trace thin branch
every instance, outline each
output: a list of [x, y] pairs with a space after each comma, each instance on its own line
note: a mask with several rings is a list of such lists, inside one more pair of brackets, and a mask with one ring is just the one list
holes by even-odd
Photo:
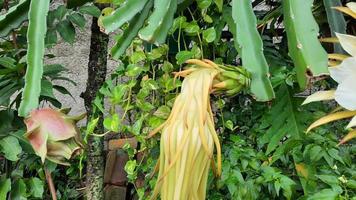
[[57, 200], [56, 194], [56, 190], [52, 179], [51, 172], [50, 173], [46, 167], [44, 167], [45, 174], [48, 185], [52, 198], [52, 200]]

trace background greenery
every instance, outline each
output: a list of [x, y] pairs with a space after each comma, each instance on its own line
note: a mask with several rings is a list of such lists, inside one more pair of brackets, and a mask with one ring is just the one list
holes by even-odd
[[[269, 66], [271, 85], [274, 89], [275, 99], [267, 103], [256, 102], [251, 96], [248, 88], [241, 94], [232, 98], [221, 96], [212, 96], [213, 108], [217, 129], [223, 149], [223, 170], [221, 178], [217, 179], [211, 174], [209, 181], [208, 199], [356, 199], [355, 145], [352, 141], [345, 145], [337, 146], [340, 139], [346, 133], [343, 121], [323, 126], [310, 133], [304, 134], [309, 124], [334, 109], [335, 104], [315, 103], [301, 107], [304, 98], [315, 90], [333, 88], [335, 83], [327, 78], [314, 83], [301, 94], [303, 86], [297, 80], [298, 75], [288, 50], [288, 37], [283, 25], [283, 11], [279, 0], [256, 0], [252, 3], [257, 20], [258, 32], [262, 40], [264, 55]], [[95, 113], [105, 113], [103, 124], [105, 131], [119, 133], [119, 137], [136, 137], [140, 144], [138, 149], [124, 146], [131, 159], [125, 167], [130, 182], [136, 187], [132, 192], [144, 200], [156, 181], [150, 177], [159, 154], [159, 138], [146, 139], [147, 134], [163, 122], [168, 116], [181, 82], [177, 80], [174, 84], [172, 73], [184, 68], [184, 61], [190, 58], [207, 58], [219, 63], [234, 65], [244, 64], [239, 47], [235, 42], [236, 34], [230, 1], [212, 0], [180, 1], [171, 26], [166, 32], [167, 38], [152, 44], [136, 37], [139, 30], [131, 25], [146, 20], [149, 16], [139, 12], [130, 23], [122, 23], [123, 34], [113, 34], [119, 45], [113, 48], [112, 55], [115, 59], [119, 59], [120, 63], [101, 88], [93, 103]], [[0, 0], [0, 6], [8, 10], [13, 7], [16, 18], [5, 14], [0, 16], [0, 145], [0, 199], [50, 199], [42, 165], [23, 136], [25, 129], [18, 111], [25, 82], [25, 73], [28, 63], [25, 56], [28, 52], [27, 40], [28, 24], [22, 22], [26, 20], [30, 1], [8, 1]], [[53, 47], [60, 38], [69, 43], [74, 43], [77, 29], [83, 29], [87, 23], [86, 16], [106, 16], [105, 8], [102, 13], [89, 1], [70, 1], [48, 12], [46, 26], [45, 48]], [[71, 167], [64, 167], [48, 162], [44, 165], [52, 171], [59, 199], [80, 199], [84, 196], [86, 162], [90, 162], [85, 153], [72, 161]], [[355, 34], [354, 23], [347, 16], [337, 15], [330, 16], [329, 6], [338, 3], [344, 4], [349, 1], [325, 0], [315, 0], [311, 10], [320, 29], [320, 37], [330, 36], [333, 31]], [[64, 80], [76, 84], [62, 75], [67, 71], [62, 65], [44, 65], [41, 83], [40, 104], [49, 103], [60, 109], [61, 104], [53, 94], [53, 89], [65, 94], [70, 94], [64, 86], [54, 84], [52, 80]], [[82, 128], [83, 138], [96, 137], [94, 129], [99, 120], [94, 114], [87, 126]], [[323, 44], [327, 52], [342, 51], [335, 45]], [[110, 1], [111, 7], [119, 8], [123, 0]], [[145, 179], [144, 187], [137, 186], [136, 179]], [[143, 155], [144, 160], [136, 160], [137, 154]], [[109, 106], [101, 104], [104, 99], [108, 102]], [[114, 49], [126, 45], [127, 49]], [[14, 27], [8, 30], [4, 29], [10, 25]], [[97, 1], [102, 4], [109, 1]], [[44, 55], [51, 58], [55, 55]]]

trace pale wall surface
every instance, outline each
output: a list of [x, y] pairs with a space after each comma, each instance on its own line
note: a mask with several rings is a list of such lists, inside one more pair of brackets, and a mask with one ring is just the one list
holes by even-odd
[[[63, 107], [72, 107], [72, 114], [77, 114], [85, 112], [84, 102], [80, 95], [81, 93], [85, 91], [87, 78], [87, 70], [90, 48], [90, 34], [91, 18], [88, 18], [88, 22], [85, 29], [83, 31], [77, 30], [75, 43], [71, 45], [71, 44], [66, 43], [61, 40], [57, 45], [47, 50], [47, 52], [55, 55], [56, 57], [45, 61], [46, 64], [61, 64], [69, 70], [65, 75], [67, 77], [71, 79], [77, 83], [77, 86], [73, 86], [73, 85], [67, 82], [56, 82], [67, 88], [72, 95], [73, 95], [74, 99], [67, 95], [63, 95], [59, 93], [54, 93], [58, 99], [63, 105]], [[109, 59], [108, 62], [108, 74], [114, 70], [117, 66], [117, 62]], [[112, 41], [111, 45], [108, 46], [112, 46]]]

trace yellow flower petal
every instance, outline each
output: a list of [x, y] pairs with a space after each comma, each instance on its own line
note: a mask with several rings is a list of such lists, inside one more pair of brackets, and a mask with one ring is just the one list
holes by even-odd
[[340, 111], [342, 112], [333, 113], [323, 117], [316, 121], [307, 129], [307, 133], [311, 130], [317, 127], [328, 123], [331, 122], [338, 120], [352, 117], [356, 115], [356, 111]]
[[327, 91], [319, 91], [307, 97], [305, 100], [302, 104], [303, 105], [313, 102], [328, 100], [333, 100], [335, 97], [335, 90], [329, 90]]

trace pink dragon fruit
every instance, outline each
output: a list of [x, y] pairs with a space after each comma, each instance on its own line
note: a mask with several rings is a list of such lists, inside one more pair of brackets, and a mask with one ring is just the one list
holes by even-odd
[[81, 140], [80, 132], [76, 126], [77, 122], [85, 117], [85, 114], [73, 117], [67, 115], [70, 110], [68, 109], [56, 110], [49, 108], [45, 108], [32, 111], [29, 116], [25, 119], [25, 123], [27, 127], [27, 132], [25, 136], [29, 141], [33, 148], [36, 154], [41, 157], [42, 162], [44, 162], [46, 158], [49, 160], [59, 164], [66, 165], [70, 165], [67, 161], [79, 152], [80, 152], [83, 147]]

